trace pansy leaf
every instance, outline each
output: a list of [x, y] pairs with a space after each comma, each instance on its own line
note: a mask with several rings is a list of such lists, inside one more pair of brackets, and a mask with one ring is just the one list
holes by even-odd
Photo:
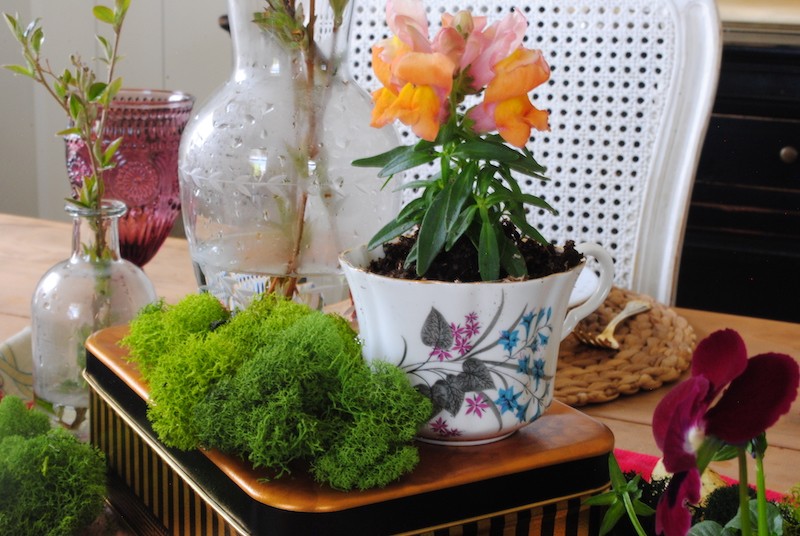
[[692, 526], [686, 536], [722, 536], [726, 534], [724, 527], [717, 522], [712, 520], [704, 520], [697, 523]]
[[611, 505], [606, 512], [601, 523], [599, 532], [600, 536], [607, 534], [611, 531], [625, 514], [625, 507], [623, 502], [619, 501]]
[[421, 341], [427, 346], [435, 348], [449, 349], [453, 343], [453, 337], [451, 328], [444, 316], [433, 306], [423, 324], [421, 331]]
[[713, 461], [725, 461], [733, 459], [737, 457], [739, 451], [736, 446], [726, 444], [721, 447], [715, 452], [713, 457]]

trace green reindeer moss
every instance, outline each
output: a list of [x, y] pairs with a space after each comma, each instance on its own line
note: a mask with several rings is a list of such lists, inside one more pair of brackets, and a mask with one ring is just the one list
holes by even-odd
[[261, 295], [247, 308], [230, 317], [209, 294], [190, 296], [173, 306], [160, 305], [144, 311], [132, 322], [130, 333], [123, 341], [150, 387], [151, 404], [147, 415], [163, 443], [179, 449], [214, 448], [246, 458], [256, 467], [268, 468], [271, 478], [279, 478], [297, 467], [308, 468], [317, 481], [344, 490], [385, 486], [416, 467], [419, 455], [412, 441], [419, 426], [431, 415], [430, 401], [413, 389], [402, 371], [386, 363], [367, 364], [363, 359], [357, 335], [343, 318], [313, 310], [276, 295]]

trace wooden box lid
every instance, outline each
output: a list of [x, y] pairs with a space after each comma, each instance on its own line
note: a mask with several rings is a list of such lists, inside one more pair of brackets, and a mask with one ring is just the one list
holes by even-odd
[[[274, 481], [264, 481], [266, 473], [254, 470], [248, 462], [215, 450], [201, 450], [208, 459], [254, 500], [270, 507], [293, 512], [316, 513], [333, 512], [411, 498], [431, 493], [456, 492], [474, 485], [491, 482], [502, 486], [505, 480], [517, 482], [522, 476], [529, 485], [552, 490], [552, 500], [599, 490], [607, 486], [607, 456], [614, 447], [614, 436], [605, 425], [555, 400], [542, 417], [503, 440], [480, 446], [441, 446], [419, 442], [420, 462], [413, 472], [384, 488], [361, 491], [342, 492], [316, 483], [309, 475], [298, 472]], [[135, 366], [126, 360], [127, 352], [117, 344], [127, 333], [127, 326], [117, 326], [96, 332], [86, 342], [90, 355], [87, 373], [90, 377], [106, 372], [118, 378], [129, 391], [146, 403], [149, 391]], [[564, 475], [558, 482], [553, 480], [553, 474]], [[565, 472], [553, 473], [555, 467], [562, 467]], [[542, 475], [542, 481], [536, 482], [537, 473]]]

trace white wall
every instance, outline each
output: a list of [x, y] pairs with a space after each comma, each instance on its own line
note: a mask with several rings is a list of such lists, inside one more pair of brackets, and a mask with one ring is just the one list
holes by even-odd
[[[225, 0], [132, 0], [121, 43], [122, 60], [118, 71], [126, 87], [158, 88], [180, 90], [193, 94], [197, 99], [195, 110], [228, 75], [231, 57], [229, 36], [218, 25], [218, 17], [228, 11]], [[0, 199], [0, 212], [64, 220], [63, 199], [70, 193], [65, 167], [63, 142], [54, 135], [67, 123], [65, 115], [44, 91], [30, 80], [3, 69], [0, 73]], [[95, 3], [111, 4], [113, 0], [98, 2], [87, 0], [1, 0], [0, 10], [18, 15], [25, 23], [40, 17], [46, 38], [42, 55], [50, 60], [55, 72], [68, 66], [69, 53], [78, 52], [85, 60], [95, 57], [95, 33], [99, 31], [108, 36], [108, 25], [97, 25], [90, 10]], [[3, 22], [0, 28], [0, 64], [22, 63], [19, 48]]]

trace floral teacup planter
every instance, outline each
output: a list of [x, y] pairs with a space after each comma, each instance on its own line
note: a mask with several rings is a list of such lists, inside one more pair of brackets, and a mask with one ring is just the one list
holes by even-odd
[[431, 398], [434, 408], [431, 419], [419, 432], [420, 439], [441, 444], [472, 445], [499, 440], [540, 417], [552, 402], [559, 344], [583, 318], [592, 312], [603, 302], [612, 285], [613, 261], [605, 250], [595, 244], [580, 244], [576, 249], [598, 260], [600, 276], [596, 289], [585, 302], [569, 310], [569, 299], [585, 261], [569, 271], [527, 281], [460, 283], [396, 279], [370, 273], [365, 269], [371, 260], [383, 254], [378, 250], [370, 252], [363, 247], [345, 252], [339, 257], [354, 301], [365, 358], [386, 360], [402, 368], [419, 391]]

